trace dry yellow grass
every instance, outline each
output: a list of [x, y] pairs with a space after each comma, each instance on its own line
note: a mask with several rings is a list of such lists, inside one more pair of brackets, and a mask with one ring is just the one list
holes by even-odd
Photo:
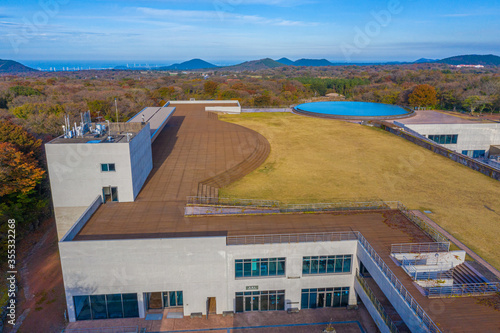
[[260, 113], [220, 117], [220, 119], [253, 129], [265, 136], [271, 144], [272, 150], [268, 160], [256, 170], [242, 179], [221, 190], [219, 197], [271, 199], [289, 203], [356, 201], [379, 199], [387, 201], [399, 201], [411, 209], [428, 210], [433, 211], [432, 219], [500, 270], [500, 186], [499, 182], [384, 131], [355, 124], [338, 121], [313, 118], [282, 113]]

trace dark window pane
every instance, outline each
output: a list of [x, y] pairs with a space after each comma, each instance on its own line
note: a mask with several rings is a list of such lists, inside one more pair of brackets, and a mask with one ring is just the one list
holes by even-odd
[[351, 270], [351, 258], [353, 257], [349, 256], [345, 256], [344, 261], [343, 268], [343, 272], [350, 272]]
[[336, 290], [340, 289], [341, 288], [336, 288], [334, 293], [333, 306], [334, 307], [340, 307], [341, 301], [341, 292]]
[[247, 277], [251, 276], [251, 268], [252, 264], [249, 262], [245, 262], [244, 265], [244, 276]]
[[183, 304], [183, 292], [181, 291], [177, 291], [177, 306], [182, 306]]
[[269, 296], [267, 295], [262, 295], [261, 298], [261, 311], [268, 311], [269, 309]]
[[276, 296], [274, 293], [273, 295], [269, 295], [269, 310], [273, 311], [276, 310], [277, 305], [277, 301]]
[[269, 262], [269, 275], [272, 276], [276, 275], [277, 273], [277, 263], [276, 259], [271, 259]]
[[115, 164], [113, 163], [114, 164], [110, 164], [108, 165], [109, 171], [115, 171]]
[[313, 309], [317, 307], [317, 293], [315, 292], [311, 292], [309, 295], [309, 308]]
[[263, 261], [261, 262], [260, 273], [261, 276], [267, 276], [269, 275], [268, 270], [268, 264], [267, 260], [264, 259], [262, 259], [266, 261]]
[[306, 309], [310, 307], [308, 305], [309, 297], [309, 293], [302, 291], [301, 300], [301, 307], [302, 309]]
[[347, 288], [342, 288], [344, 289], [342, 293], [341, 306], [344, 307], [348, 305], [349, 293], [349, 289]]
[[108, 312], [108, 317], [111, 318], [123, 318], [122, 302], [121, 295], [122, 294], [108, 294], [110, 295], [106, 295]]
[[243, 312], [243, 296], [236, 296], [236, 312]]
[[332, 305], [332, 294], [334, 293], [330, 292], [327, 292], [326, 295], [326, 307], [331, 307]]
[[122, 297], [123, 297], [123, 301], [124, 317], [126, 318], [130, 318], [139, 317], [137, 294], [123, 294]]
[[101, 171], [106, 172], [108, 171], [108, 164], [101, 164]]
[[318, 259], [311, 259], [311, 274], [317, 274], [318, 272], [319, 265], [318, 264]]
[[235, 276], [238, 277], [243, 277], [243, 263], [238, 263], [238, 261], [235, 265]]
[[116, 202], [118, 201], [118, 196], [117, 191], [118, 193], [117, 187], [111, 187], [111, 201]]
[[245, 310], [243, 311], [251, 311], [251, 306], [252, 302], [251, 304], [252, 299], [251, 296], [246, 296], [245, 299]]
[[176, 305], [176, 297], [175, 292], [169, 292], [169, 296], [170, 304], [168, 304], [172, 307], [175, 307]]
[[277, 297], [277, 310], [284, 310], [284, 301], [285, 299], [284, 295], [278, 294]]
[[458, 140], [458, 135], [453, 135], [452, 142], [454, 144], [456, 144]]
[[343, 256], [337, 256], [335, 264], [335, 273], [343, 272], [342, 271], [342, 266], [343, 260]]
[[334, 273], [335, 259], [330, 257], [328, 260], [327, 265], [327, 273]]
[[91, 319], [91, 313], [90, 308], [89, 297], [87, 296], [74, 296], [73, 299], [74, 303], [75, 313], [76, 320], [87, 320]]
[[327, 261], [326, 257], [322, 257], [321, 259], [320, 257], [319, 264], [319, 273], [322, 274], [326, 273], [326, 269]]
[[258, 296], [253, 296], [252, 299], [252, 311], [259, 311], [259, 301], [260, 297]]
[[91, 295], [90, 298], [92, 313], [92, 318], [95, 319], [107, 319], [106, 300], [104, 295]]
[[285, 275], [285, 262], [283, 261], [279, 261], [278, 264], [278, 270], [277, 275]]

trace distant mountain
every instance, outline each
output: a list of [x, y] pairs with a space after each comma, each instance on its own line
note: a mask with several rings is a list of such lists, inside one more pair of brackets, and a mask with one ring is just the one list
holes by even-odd
[[416, 63], [431, 63], [439, 61], [439, 59], [433, 59], [421, 58], [417, 60], [412, 63], [418, 64]]
[[248, 61], [237, 65], [225, 67], [222, 67], [222, 69], [226, 70], [243, 71], [248, 70], [246, 71], [251, 71], [280, 67], [286, 66], [285, 65], [269, 58], [265, 58], [265, 59], [256, 60], [252, 61]]
[[333, 64], [329, 61], [325, 59], [300, 59], [296, 61], [295, 61], [293, 65], [296, 66], [319, 67], [320, 66], [332, 66]]
[[162, 70], [186, 70], [207, 69], [212, 68], [219, 67], [215, 65], [200, 59], [194, 59], [178, 64], [174, 64], [170, 66], [160, 67], [159, 67], [155, 69]]
[[463, 55], [446, 58], [441, 60], [437, 61], [439, 63], [443, 63], [451, 65], [462, 65], [460, 64], [468, 65], [473, 65], [496, 66], [500, 66], [500, 57], [495, 55], [489, 54], [491, 55]]
[[8, 73], [12, 74], [16, 73], [35, 72], [38, 70], [22, 65], [21, 63], [11, 60], [1, 60], [0, 58], [0, 74], [4, 74]]
[[282, 58], [277, 60], [276, 61], [280, 63], [288, 66], [292, 66], [294, 63], [295, 62], [285, 57]]

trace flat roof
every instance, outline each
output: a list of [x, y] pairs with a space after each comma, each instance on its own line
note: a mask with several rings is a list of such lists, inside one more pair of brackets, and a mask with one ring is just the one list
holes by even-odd
[[398, 210], [382, 210], [305, 214], [294, 214], [194, 217], [184, 217], [185, 196], [197, 194], [199, 183], [230, 170], [226, 183], [230, 183], [238, 170], [241, 177], [258, 167], [267, 154], [259, 160], [252, 159], [262, 142], [259, 134], [246, 128], [217, 120], [216, 115], [204, 111], [204, 104], [177, 105], [172, 118], [153, 144], [153, 170], [135, 202], [127, 203], [108, 203], [101, 206], [74, 239], [78, 241], [97, 240], [222, 236], [359, 231], [364, 236], [424, 310], [444, 332], [469, 332], [479, 329], [485, 332], [497, 331], [500, 327], [500, 317], [494, 307], [478, 304], [478, 297], [470, 297], [443, 299], [430, 299], [422, 295], [406, 272], [390, 258], [391, 244], [400, 243], [431, 242], [430, 238]]
[[483, 119], [475, 119], [466, 115], [460, 115], [442, 111], [416, 110], [414, 116], [406, 118], [394, 120], [397, 122], [402, 123], [406, 125], [417, 124], [477, 124], [492, 123], [494, 122]]
[[158, 130], [162, 130], [166, 123], [168, 122], [175, 110], [175, 107], [165, 106], [167, 107], [147, 107], [130, 119], [128, 123], [134, 123], [149, 122], [150, 126], [151, 136], [153, 137]]

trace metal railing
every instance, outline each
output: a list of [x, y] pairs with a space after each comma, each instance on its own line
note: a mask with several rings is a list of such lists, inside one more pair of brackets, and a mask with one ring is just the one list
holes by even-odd
[[266, 200], [250, 199], [242, 199], [226, 198], [210, 197], [188, 196], [187, 199], [187, 205], [201, 205], [224, 206], [235, 206], [240, 207], [242, 206], [247, 207], [278, 208], [280, 205], [279, 201]]
[[408, 253], [422, 253], [445, 252], [449, 252], [450, 242], [429, 242], [425, 243], [413, 243], [391, 244], [391, 254]]
[[426, 234], [437, 242], [440, 243], [445, 243], [449, 240], [439, 232], [433, 227], [412, 212], [406, 207], [402, 204], [398, 202], [398, 206], [397, 209], [411, 221], [415, 224]]
[[293, 212], [306, 212], [329, 211], [334, 211], [357, 210], [373, 210], [388, 209], [392, 209], [389, 202], [379, 201], [372, 201], [368, 202], [349, 202], [327, 203], [300, 204], [289, 204], [280, 206], [280, 212], [284, 213]]
[[375, 295], [369, 286], [367, 282], [363, 277], [359, 275], [359, 272], [356, 272], [356, 277], [358, 281], [370, 300], [377, 311], [384, 321], [390, 332], [394, 333], [398, 333], [399, 331], [398, 329], [390, 317], [389, 317], [384, 308]]
[[483, 295], [489, 295], [493, 294], [500, 293], [500, 283], [496, 282], [494, 283], [482, 283], [466, 284], [449, 286], [435, 287], [430, 287], [426, 288], [429, 298], [460, 297], [474, 296]]
[[358, 240], [357, 232], [349, 231], [347, 232], [336, 232], [314, 233], [283, 234], [256, 235], [242, 236], [228, 236], [226, 239], [226, 245], [245, 245], [268, 244], [298, 243], [307, 242], [322, 242], [339, 241]]
[[430, 333], [442, 332], [413, 297], [407, 290], [400, 281], [385, 263], [382, 259], [365, 238], [358, 232], [358, 240], [360, 244], [367, 252], [390, 282], [392, 284], [393, 288], [397, 290], [403, 299], [414, 312], [422, 321], [428, 328]]
[[64, 329], [60, 332], [62, 333], [136, 333], [140, 332], [138, 326], [127, 326], [125, 327], [120, 327], [98, 328], [84, 328]]

